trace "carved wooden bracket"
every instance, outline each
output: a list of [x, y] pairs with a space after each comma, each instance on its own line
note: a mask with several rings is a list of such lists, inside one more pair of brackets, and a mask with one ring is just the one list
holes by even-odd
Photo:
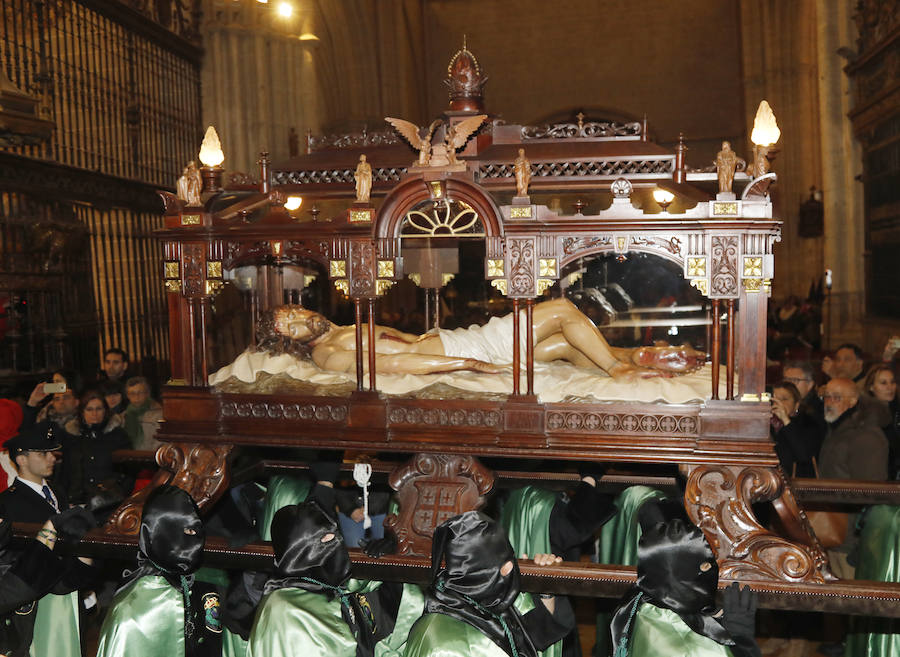
[[480, 508], [484, 503], [484, 496], [492, 489], [494, 481], [493, 473], [473, 457], [442, 454], [420, 454], [415, 455], [410, 461], [394, 470], [389, 477], [390, 486], [398, 492], [400, 512], [389, 516], [385, 523], [398, 537], [398, 555], [430, 556], [432, 537], [435, 527], [451, 517], [467, 511]]
[[[790, 492], [779, 469], [773, 468], [718, 465], [682, 465], [682, 471], [687, 477], [685, 508], [691, 520], [703, 530], [718, 558], [721, 577], [748, 580], [768, 580], [819, 583], [836, 579], [829, 569], [825, 554]], [[751, 504], [777, 499], [780, 512], [787, 510], [788, 516], [794, 516], [792, 536], [804, 534], [807, 540], [792, 542], [763, 528], [753, 513]]]
[[229, 458], [233, 445], [205, 445], [193, 443], [165, 443], [156, 452], [156, 460], [160, 468], [147, 486], [129, 497], [114, 512], [105, 526], [105, 533], [134, 535], [138, 533], [144, 501], [152, 490], [166, 483], [182, 488], [190, 494], [201, 510], [215, 503], [227, 488], [229, 481]]

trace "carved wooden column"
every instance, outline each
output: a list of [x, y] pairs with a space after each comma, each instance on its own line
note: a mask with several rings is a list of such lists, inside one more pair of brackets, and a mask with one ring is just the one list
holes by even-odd
[[823, 582], [835, 579], [828, 566], [825, 553], [809, 528], [805, 517], [794, 502], [795, 515], [801, 531], [794, 531], [795, 535], [806, 535], [807, 541], [793, 542], [764, 529], [753, 513], [751, 504], [778, 498], [783, 510], [793, 499], [779, 468], [758, 466], [717, 465], [681, 465], [681, 472], [686, 475], [685, 507], [691, 521], [703, 530], [717, 556], [721, 577], [794, 582]]

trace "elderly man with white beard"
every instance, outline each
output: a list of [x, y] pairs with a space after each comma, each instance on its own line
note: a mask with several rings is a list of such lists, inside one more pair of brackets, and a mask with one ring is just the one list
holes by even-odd
[[825, 419], [828, 424], [828, 432], [820, 452], [819, 467], [820, 475], [825, 478], [882, 481], [888, 478], [888, 442], [882, 430], [870, 422], [871, 415], [859, 410], [859, 393], [854, 381], [844, 378], [834, 378], [825, 386], [823, 394]]

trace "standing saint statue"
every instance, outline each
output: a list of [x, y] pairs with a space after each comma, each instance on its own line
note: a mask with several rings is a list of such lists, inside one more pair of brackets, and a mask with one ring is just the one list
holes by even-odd
[[514, 173], [516, 181], [516, 187], [517, 189], [516, 196], [521, 197], [527, 196], [531, 177], [531, 163], [525, 156], [525, 151], [521, 147], [518, 151], [518, 156], [514, 162]]
[[729, 141], [722, 141], [722, 148], [717, 155], [716, 160], [716, 164], [718, 179], [719, 193], [724, 192], [731, 193], [732, 191], [734, 176], [738, 161], [738, 156], [732, 149]]
[[194, 161], [190, 161], [184, 169], [181, 177], [178, 179], [176, 187], [177, 197], [186, 202], [186, 206], [198, 206], [202, 205], [200, 194], [202, 185], [200, 173]]
[[363, 153], [359, 158], [359, 162], [354, 175], [356, 186], [356, 203], [368, 203], [370, 198], [372, 183], [372, 170], [371, 165], [366, 161], [366, 157]]

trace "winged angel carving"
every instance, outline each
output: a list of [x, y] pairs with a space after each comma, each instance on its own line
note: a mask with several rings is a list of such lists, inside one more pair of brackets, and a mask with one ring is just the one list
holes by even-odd
[[[408, 121], [389, 117], [385, 119], [389, 123], [419, 152], [419, 159], [412, 165], [417, 168], [434, 167], [448, 167], [455, 168], [462, 164], [457, 160], [456, 153], [480, 127], [488, 115], [477, 115], [465, 119], [455, 124], [448, 124], [443, 142], [436, 144], [432, 144], [433, 135], [436, 129], [443, 121], [439, 120], [433, 121], [427, 129], [421, 128]], [[424, 129], [425, 135], [421, 136]]]

